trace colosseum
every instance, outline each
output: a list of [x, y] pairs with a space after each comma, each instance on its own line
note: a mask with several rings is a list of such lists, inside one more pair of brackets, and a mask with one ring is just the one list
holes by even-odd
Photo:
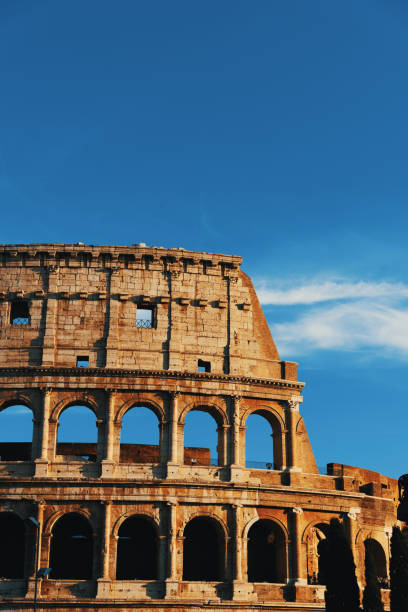
[[[1, 362], [0, 419], [17, 406], [32, 411], [32, 442], [8, 441], [0, 442], [0, 610], [32, 610], [36, 598], [40, 610], [200, 610], [324, 610], [324, 571], [325, 537], [329, 520], [335, 516], [344, 522], [355, 558], [360, 586], [364, 586], [364, 548], [372, 548], [385, 604], [390, 600], [387, 579], [391, 530], [396, 518], [397, 489], [395, 480], [364, 469], [331, 462], [323, 474], [317, 467], [300, 409], [304, 383], [297, 380], [297, 363], [281, 360], [249, 276], [241, 270], [241, 257], [137, 245], [127, 247], [45, 244], [1, 245], [0, 298]], [[204, 411], [213, 418], [218, 440], [216, 465], [207, 448], [184, 446], [184, 426], [191, 411]], [[150, 409], [158, 426], [156, 445], [120, 443], [127, 412]], [[77, 406], [86, 407], [95, 423], [94, 443], [59, 441], [63, 416]], [[255, 413], [272, 435], [266, 464], [253, 466], [246, 456], [246, 420]]]

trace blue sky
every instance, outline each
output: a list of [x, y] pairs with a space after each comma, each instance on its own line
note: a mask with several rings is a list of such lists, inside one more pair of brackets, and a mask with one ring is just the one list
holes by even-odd
[[307, 382], [302, 409], [318, 463], [335, 461], [364, 466], [393, 476], [408, 471], [406, 444], [408, 413], [405, 393], [408, 363], [408, 283], [406, 270], [408, 99], [408, 8], [404, 0], [343, 0], [339, 2], [292, 0], [155, 1], [3, 0], [0, 4], [0, 198], [2, 213], [1, 242], [69, 242], [131, 244], [135, 242], [243, 255], [243, 268], [255, 281], [282, 358], [299, 360], [299, 377]]

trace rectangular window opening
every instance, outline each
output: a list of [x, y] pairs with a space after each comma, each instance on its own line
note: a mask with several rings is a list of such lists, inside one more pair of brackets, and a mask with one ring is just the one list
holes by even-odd
[[211, 363], [207, 361], [204, 361], [200, 359], [198, 361], [198, 372], [209, 373], [211, 372]]
[[10, 323], [13, 325], [30, 325], [30, 319], [29, 306], [27, 300], [19, 300], [12, 301], [10, 312]]
[[136, 328], [153, 328], [154, 324], [153, 308], [139, 307], [138, 306], [136, 314]]
[[78, 356], [76, 362], [76, 366], [78, 367], [82, 367], [86, 368], [89, 367], [89, 357], [87, 356]]

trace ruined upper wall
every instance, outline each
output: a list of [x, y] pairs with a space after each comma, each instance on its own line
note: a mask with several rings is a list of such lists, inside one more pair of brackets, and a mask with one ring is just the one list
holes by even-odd
[[[281, 362], [251, 281], [240, 269], [241, 257], [136, 245], [130, 247], [37, 244], [33, 245], [0, 245], [0, 365], [38, 365], [75, 367], [77, 357], [89, 356], [89, 367], [197, 371], [198, 360], [210, 363], [211, 372], [251, 377], [296, 379], [296, 364]], [[12, 303], [19, 299], [28, 301], [30, 320], [29, 325], [12, 325], [10, 318]], [[152, 310], [153, 328], [136, 327], [137, 309]]]

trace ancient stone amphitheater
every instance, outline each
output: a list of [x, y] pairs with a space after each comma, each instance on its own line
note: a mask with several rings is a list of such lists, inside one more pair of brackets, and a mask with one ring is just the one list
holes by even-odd
[[[373, 551], [384, 598], [388, 602], [387, 576], [390, 532], [396, 516], [396, 481], [361, 468], [329, 463], [326, 474], [319, 473], [299, 409], [304, 383], [298, 381], [296, 363], [281, 361], [250, 279], [240, 269], [241, 257], [135, 245], [131, 247], [37, 244], [0, 246], [0, 337], [1, 357], [0, 418], [15, 406], [27, 406], [33, 413], [32, 442], [0, 443], [0, 610], [26, 610], [33, 607], [36, 566], [52, 570], [38, 581], [38, 605], [41, 610], [254, 610], [323, 610], [325, 537], [329, 520], [338, 516], [346, 526], [357, 565], [358, 578], [363, 587], [365, 546]], [[215, 421], [218, 434], [218, 463], [213, 466], [208, 449], [184, 447], [184, 426], [190, 411], [207, 411]], [[97, 427], [97, 442], [90, 444], [58, 442], [58, 425], [65, 412], [80, 404], [92, 410]], [[158, 446], [121, 444], [121, 426], [127, 412], [143, 407], [152, 410], [160, 427]], [[246, 459], [246, 422], [250, 415], [259, 414], [272, 435], [269, 463], [253, 467]], [[330, 396], [320, 410], [330, 410]]]

